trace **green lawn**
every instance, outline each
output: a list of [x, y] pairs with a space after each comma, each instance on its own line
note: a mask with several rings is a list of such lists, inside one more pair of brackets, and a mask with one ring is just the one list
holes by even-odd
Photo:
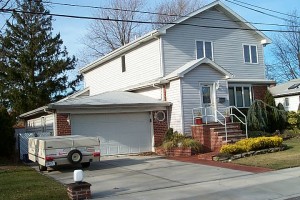
[[236, 160], [233, 161], [233, 163], [245, 165], [262, 167], [274, 169], [276, 170], [279, 169], [294, 167], [300, 166], [300, 138], [298, 137], [299, 138], [294, 138], [284, 141], [284, 144], [288, 145], [288, 149], [284, 151], [259, 155], [244, 158]]
[[51, 200], [49, 199], [56, 200], [68, 200], [66, 189], [63, 185], [39, 173], [30, 167], [21, 164], [17, 164], [11, 165], [6, 162], [0, 159], [0, 199], [10, 200]]

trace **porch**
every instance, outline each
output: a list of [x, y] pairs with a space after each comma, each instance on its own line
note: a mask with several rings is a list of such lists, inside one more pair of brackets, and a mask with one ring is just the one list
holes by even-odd
[[[240, 140], [248, 137], [247, 128], [247, 119], [245, 115], [237, 108], [233, 106], [228, 106], [230, 107], [225, 108], [225, 115], [216, 109], [212, 107], [199, 107], [193, 109], [193, 124], [191, 127], [192, 137], [200, 142], [203, 146], [203, 152], [219, 152], [222, 146], [223, 145], [236, 142]], [[240, 128], [242, 123], [245, 127], [245, 132]]]

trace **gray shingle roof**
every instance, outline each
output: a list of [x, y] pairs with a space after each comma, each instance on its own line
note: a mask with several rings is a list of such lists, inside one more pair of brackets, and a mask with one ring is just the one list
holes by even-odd
[[269, 89], [272, 95], [275, 96], [282, 96], [294, 94], [300, 93], [300, 86], [298, 89], [297, 87], [292, 89], [288, 89], [295, 84], [300, 84], [300, 79], [294, 79], [292, 80], [282, 84], [280, 84], [274, 87], [272, 87]]
[[105, 92], [97, 95], [85, 97], [78, 98], [68, 99], [64, 101], [53, 103], [48, 105], [50, 109], [51, 108], [71, 108], [96, 107], [111, 107], [115, 106], [117, 107], [140, 106], [167, 106], [171, 105], [171, 103], [164, 101], [159, 100], [139, 94], [130, 92], [114, 91], [110, 91], [112, 92]]

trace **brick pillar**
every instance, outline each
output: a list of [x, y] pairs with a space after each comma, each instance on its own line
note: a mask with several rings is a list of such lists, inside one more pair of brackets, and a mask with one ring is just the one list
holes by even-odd
[[264, 100], [267, 90], [267, 85], [254, 85], [252, 86], [253, 92], [254, 100], [256, 99], [260, 100]]
[[[157, 112], [153, 112], [153, 120], [154, 138], [154, 146], [159, 146], [162, 144], [166, 131], [167, 133], [168, 127], [167, 117], [167, 113], [166, 111], [155, 111]], [[159, 120], [157, 116], [157, 114], [158, 112], [162, 112], [166, 115], [165, 116], [164, 120]]]
[[68, 197], [72, 200], [76, 200], [91, 199], [91, 192], [90, 188], [91, 184], [86, 182], [82, 182], [78, 183], [72, 183], [67, 185], [67, 189]]
[[69, 114], [56, 113], [58, 114], [56, 114], [57, 126], [57, 134], [58, 136], [71, 135], [71, 127], [68, 121], [67, 121]]

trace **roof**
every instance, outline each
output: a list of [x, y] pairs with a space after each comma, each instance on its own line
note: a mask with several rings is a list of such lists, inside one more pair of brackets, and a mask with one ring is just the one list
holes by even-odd
[[175, 78], [184, 77], [184, 75], [192, 70], [202, 64], [207, 64], [211, 66], [214, 69], [218, 71], [223, 74], [229, 78], [233, 76], [232, 74], [214, 62], [207, 58], [203, 58], [201, 59], [193, 60], [187, 63], [171, 73], [165, 77], [163, 79], [170, 80]]
[[229, 79], [228, 82], [233, 83], [245, 83], [260, 84], [265, 84], [263, 85], [267, 84], [271, 85], [276, 83], [277, 82], [273, 80], [261, 79], [236, 79], [232, 78], [234, 79]]
[[171, 24], [164, 26], [157, 30], [154, 30], [119, 48], [100, 58], [80, 69], [80, 73], [85, 73], [112, 59], [123, 54], [128, 51], [152, 39], [156, 39], [161, 35], [166, 34], [167, 29], [172, 28], [170, 27], [176, 26], [176, 24], [180, 23], [205, 11], [214, 7], [223, 12], [228, 16], [232, 18], [237, 21], [241, 21], [240, 25], [244, 26], [246, 28], [252, 29], [261, 37], [265, 44], [272, 43], [271, 39], [267, 37], [267, 36], [252, 25], [249, 23], [245, 22], [246, 20], [232, 10], [224, 4], [221, 1], [217, 0], [187, 15], [178, 19]]
[[30, 111], [22, 114], [18, 116], [21, 118], [25, 118], [36, 115], [47, 113], [48, 106], [42, 106], [44, 107], [40, 107], [36, 109]]
[[273, 96], [287, 96], [295, 94], [299, 94], [300, 92], [300, 85], [297, 84], [300, 84], [300, 79], [294, 79], [292, 80], [287, 82], [270, 88], [269, 90]]
[[139, 94], [135, 93], [118, 91], [113, 91], [111, 92], [105, 92], [97, 95], [85, 97], [69, 99], [65, 100], [65, 101], [53, 103], [48, 105], [49, 108], [56, 109], [62, 109], [67, 108], [71, 109], [80, 108], [85, 108], [118, 107], [129, 107], [158, 106], [169, 106], [172, 104], [171, 103], [164, 101], [159, 100]]

